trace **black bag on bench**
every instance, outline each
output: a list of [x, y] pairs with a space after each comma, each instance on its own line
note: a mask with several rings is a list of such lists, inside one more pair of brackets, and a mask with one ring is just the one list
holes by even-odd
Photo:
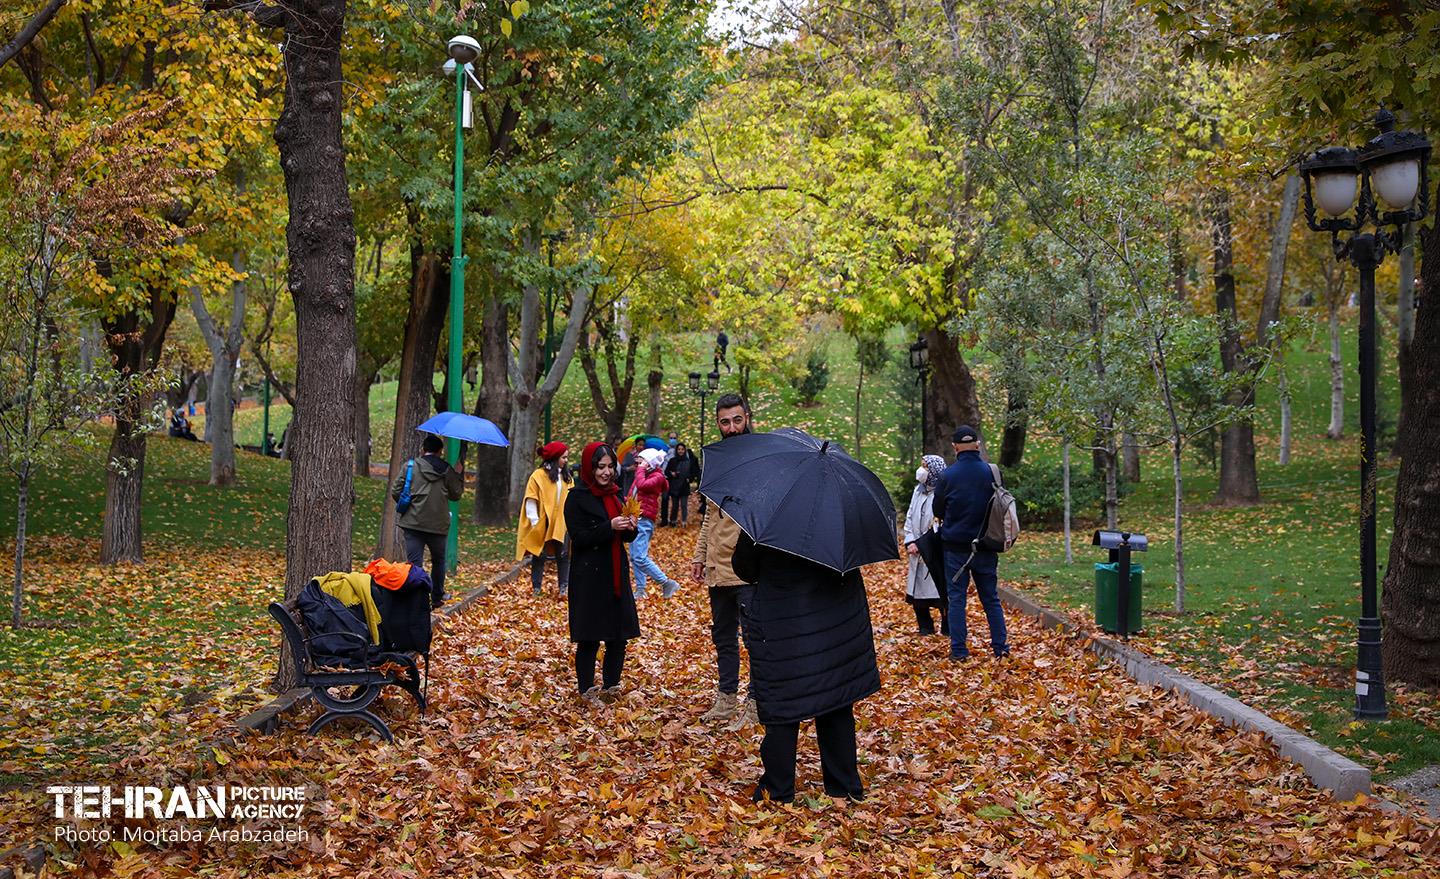
[[338, 599], [322, 591], [317, 581], [311, 580], [297, 597], [297, 605], [311, 638], [309, 645], [312, 660], [316, 666], [366, 669], [380, 648], [371, 642], [369, 629], [365, 621]]

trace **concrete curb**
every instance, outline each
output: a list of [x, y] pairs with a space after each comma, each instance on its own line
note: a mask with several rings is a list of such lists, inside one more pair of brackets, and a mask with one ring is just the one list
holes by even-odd
[[[237, 721], [237, 726], [249, 734], [267, 734], [279, 731], [281, 715], [310, 701], [310, 689], [295, 687]], [[457, 601], [437, 611], [438, 615], [449, 618], [461, 614], [496, 586], [512, 581], [521, 573], [526, 564], [523, 560], [516, 563], [506, 572], [467, 592]], [[7, 859], [17, 854], [23, 863], [22, 870], [27, 873], [39, 875], [47, 860], [47, 852], [42, 844], [26, 847], [19, 847], [0, 852], [0, 860]], [[226, 736], [212, 741], [214, 747], [234, 747], [239, 737]], [[15, 879], [15, 872], [10, 866], [0, 866], [0, 879]]]
[[[252, 733], [269, 734], [279, 729], [281, 715], [306, 704], [312, 699], [309, 688], [295, 688], [277, 697], [262, 707], [238, 720], [236, 725]], [[437, 616], [452, 618], [464, 612], [494, 587], [514, 580], [527, 564], [523, 560], [515, 563], [510, 569], [462, 595], [460, 599], [435, 612]], [[234, 744], [234, 738], [217, 742], [222, 745]]]
[[1335, 798], [1343, 801], [1371, 791], [1371, 771], [1365, 767], [1236, 699], [1138, 651], [1124, 643], [1082, 629], [1066, 616], [1002, 585], [998, 591], [1003, 603], [1027, 615], [1038, 618], [1044, 627], [1057, 629], [1086, 639], [1088, 647], [1099, 656], [1119, 663], [1130, 677], [1141, 684], [1175, 692], [1198, 709], [1231, 726], [1262, 733], [1274, 743], [1282, 756], [1299, 764], [1316, 786], [1330, 791]]

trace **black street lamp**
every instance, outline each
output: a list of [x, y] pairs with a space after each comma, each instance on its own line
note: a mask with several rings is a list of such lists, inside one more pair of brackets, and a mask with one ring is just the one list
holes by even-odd
[[[566, 233], [562, 230], [553, 232], [545, 233], [547, 252], [547, 261], [550, 277], [546, 286], [545, 302], [546, 316], [546, 329], [543, 353], [543, 374], [547, 376], [553, 363], [554, 353], [553, 345], [554, 327], [554, 298], [556, 283], [554, 275], [553, 249], [556, 243], [563, 243], [566, 238]], [[547, 401], [544, 410], [544, 420], [543, 433], [545, 442], [549, 443], [552, 438], [552, 401]]]
[[[1395, 117], [1383, 107], [1374, 119], [1381, 133], [1359, 150], [1329, 146], [1306, 159], [1299, 168], [1304, 178], [1304, 204], [1307, 223], [1312, 230], [1330, 232], [1336, 258], [1349, 259], [1357, 268], [1360, 280], [1359, 366], [1361, 386], [1361, 534], [1362, 612], [1358, 622], [1355, 717], [1369, 721], [1387, 718], [1376, 578], [1376, 390], [1375, 271], [1387, 252], [1399, 253], [1405, 224], [1422, 220], [1428, 213], [1428, 159], [1432, 147], [1424, 135], [1414, 131], [1394, 132]], [[1317, 220], [1316, 202], [1327, 217]], [[1342, 240], [1340, 232], [1355, 233]], [[1376, 231], [1363, 231], [1368, 224]]]
[[922, 336], [908, 347], [910, 367], [917, 371], [917, 379], [920, 384], [920, 454], [926, 454], [925, 445], [927, 421], [927, 406], [926, 399], [927, 381], [929, 369], [928, 356], [928, 344]]
[[704, 448], [705, 404], [705, 399], [718, 390], [720, 378], [718, 371], [712, 371], [705, 376], [705, 382], [702, 386], [700, 373], [692, 371], [688, 375], [689, 390], [699, 397], [699, 406], [697, 418], [697, 433], [700, 439], [700, 448]]

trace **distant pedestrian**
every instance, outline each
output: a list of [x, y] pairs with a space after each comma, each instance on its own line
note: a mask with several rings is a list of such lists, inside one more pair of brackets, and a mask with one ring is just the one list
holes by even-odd
[[556, 563], [559, 596], [564, 597], [568, 590], [570, 559], [564, 514], [565, 501], [570, 488], [571, 478], [568, 462], [568, 448], [563, 442], [553, 441], [539, 448], [536, 452], [542, 463], [531, 475], [527, 483], [523, 504], [523, 514], [518, 521], [516, 556], [517, 561], [529, 556], [533, 594], [542, 594], [543, 569], [547, 557]]
[[977, 594], [985, 612], [992, 650], [996, 657], [1009, 656], [1010, 649], [1003, 609], [998, 594], [998, 554], [979, 547], [978, 539], [983, 534], [994, 486], [1000, 478], [998, 469], [982, 459], [979, 450], [979, 434], [973, 427], [962, 425], [952, 434], [952, 445], [957, 459], [942, 475], [935, 490], [932, 512], [941, 525], [948, 593], [952, 661], [959, 662], [969, 658], [965, 606], [970, 579], [974, 580]]
[[169, 436], [190, 441], [199, 441], [182, 409], [174, 409], [172, 415], [168, 431]]
[[[630, 585], [630, 568], [624, 545], [636, 534], [636, 519], [622, 515], [614, 451], [603, 442], [591, 442], [582, 452], [580, 477], [584, 487], [568, 493], [563, 512], [573, 547], [568, 612], [570, 639], [576, 644], [575, 667], [578, 690], [584, 697], [610, 700], [619, 696], [627, 641], [641, 636], [635, 602]], [[594, 686], [595, 666], [601, 642], [605, 643], [601, 689]]]
[[933, 507], [934, 493], [946, 468], [944, 459], [937, 455], [925, 455], [915, 475], [917, 481], [906, 516], [903, 535], [908, 554], [908, 569], [906, 591], [906, 601], [912, 605], [916, 616], [918, 632], [923, 635], [935, 634], [932, 609], [939, 608], [941, 613], [941, 633], [948, 635], [948, 608], [943, 605], [939, 589], [913, 542], [932, 529], [934, 522]]
[[717, 335], [715, 344], [714, 355], [714, 363], [713, 370], [717, 373], [722, 363], [726, 368], [727, 373], [732, 372], [731, 367], [727, 360], [727, 351], [729, 340], [727, 335], [722, 328]]
[[429, 549], [431, 558], [432, 606], [439, 607], [447, 598], [444, 588], [447, 564], [446, 547], [449, 530], [452, 524], [447, 502], [461, 499], [464, 486], [463, 469], [452, 468], [441, 455], [445, 445], [440, 437], [427, 433], [422, 442], [422, 455], [406, 462], [391, 484], [391, 497], [398, 502], [408, 490], [409, 502], [407, 507], [399, 512], [397, 523], [403, 533], [407, 559], [412, 565], [423, 566], [425, 550]]
[[688, 503], [692, 484], [697, 478], [699, 467], [694, 455], [684, 443], [679, 443], [672, 458], [665, 464], [665, 473], [669, 486], [663, 501], [661, 526], [688, 526]]
[[638, 499], [641, 510], [637, 525], [637, 531], [630, 548], [634, 570], [635, 598], [644, 598], [647, 593], [647, 581], [652, 579], [662, 585], [662, 597], [669, 598], [679, 589], [679, 583], [668, 577], [650, 555], [650, 547], [660, 509], [661, 497], [670, 487], [662, 471], [664, 453], [656, 449], [647, 449], [638, 453], [638, 462], [631, 493]]

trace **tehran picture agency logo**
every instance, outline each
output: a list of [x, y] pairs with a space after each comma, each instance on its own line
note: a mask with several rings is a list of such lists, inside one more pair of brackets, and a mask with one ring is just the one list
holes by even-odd
[[273, 821], [293, 825], [306, 813], [305, 787], [271, 786], [160, 786], [127, 785], [117, 788], [106, 785], [51, 785], [45, 790], [53, 799], [54, 817], [62, 821], [155, 820], [172, 822], [205, 820], [217, 822], [204, 830], [181, 824], [156, 828], [122, 827], [119, 836], [109, 826], [83, 827], [62, 824], [55, 829], [55, 839], [73, 842], [109, 842], [119, 837], [127, 841], [161, 842], [211, 840], [282, 842], [306, 842], [309, 834], [305, 828], [293, 826], [258, 830], [247, 827], [222, 827], [221, 822]]

